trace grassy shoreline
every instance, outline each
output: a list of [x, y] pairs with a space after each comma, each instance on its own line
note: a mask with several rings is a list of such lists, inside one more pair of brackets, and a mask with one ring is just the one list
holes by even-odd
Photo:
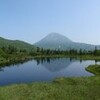
[[8, 58], [1, 58], [0, 61], [0, 66], [4, 66], [18, 63], [26, 61], [31, 59], [35, 59], [48, 58], [74, 58], [80, 60], [93, 60], [100, 61], [100, 57], [96, 56], [85, 55], [81, 56], [83, 55], [80, 56], [76, 55], [78, 56], [74, 55], [39, 55], [35, 56], [21, 55], [16, 56], [18, 55], [14, 56], [11, 56], [11, 57], [7, 59]]
[[61, 58], [65, 57], [66, 58], [75, 58], [81, 60], [95, 60], [100, 61], [100, 57], [99, 56], [87, 55], [80, 55], [82, 56], [78, 55], [37, 55], [39, 56], [34, 56], [34, 58], [47, 58], [45, 57], [53, 58], [57, 58], [57, 57]]
[[87, 67], [86, 70], [96, 75], [100, 75], [100, 65], [91, 65]]
[[[88, 71], [95, 74], [97, 76], [85, 77], [76, 77], [68, 78], [62, 77], [64, 78], [58, 78], [49, 83], [45, 82], [37, 82], [25, 84], [17, 84], [6, 86], [0, 87], [0, 100], [99, 100], [100, 98], [100, 65], [91, 65], [86, 68], [87, 72]], [[86, 60], [86, 58], [82, 57], [82, 59]], [[40, 58], [40, 56], [36, 57], [39, 58]], [[93, 60], [93, 59], [94, 58], [90, 59]], [[46, 56], [49, 57], [51, 56]], [[87, 58], [89, 58], [88, 56]]]
[[72, 78], [59, 78], [54, 80], [53, 82], [49, 83], [44, 82], [38, 83], [34, 82], [36, 83], [26, 84], [12, 85], [10, 86], [0, 87], [0, 100], [99, 100], [100, 98], [100, 77], [96, 76], [91, 76], [93, 77], [88, 77]]
[[29, 60], [34, 59], [32, 58], [34, 57], [30, 56], [25, 55], [27, 56], [19, 55], [21, 56], [17, 55], [19, 56], [12, 56], [9, 58], [4, 58], [0, 59], [0, 67], [2, 67], [14, 64], [21, 63], [22, 63]]

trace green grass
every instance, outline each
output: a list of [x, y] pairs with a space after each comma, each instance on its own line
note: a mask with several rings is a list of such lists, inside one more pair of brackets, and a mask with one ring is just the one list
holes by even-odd
[[100, 65], [91, 65], [87, 67], [86, 70], [90, 72], [95, 74], [96, 75], [100, 75]]
[[80, 56], [77, 56], [77, 59], [82, 60], [93, 60], [100, 61], [100, 56], [88, 55], [84, 55]]
[[96, 76], [98, 77], [89, 77], [73, 78], [60, 78], [56, 79], [52, 82], [50, 83], [37, 83], [25, 84], [13, 85], [4, 87], [0, 87], [0, 100], [100, 100], [100, 77]]
[[0, 69], [2, 67], [6, 67], [4, 66], [15, 64], [20, 63], [33, 59], [33, 57], [26, 54], [27, 55], [23, 54], [11, 55], [13, 54], [7, 56], [6, 54], [6, 57], [0, 57]]
[[91, 72], [95, 74], [97, 76], [85, 77], [80, 77], [74, 78], [76, 77], [70, 78], [58, 78], [56, 79], [52, 82], [37, 82], [36, 84], [36, 82], [29, 84], [18, 84], [12, 85], [1, 87], [0, 88], [0, 100], [100, 100], [100, 65], [91, 65], [87, 67], [86, 70]]

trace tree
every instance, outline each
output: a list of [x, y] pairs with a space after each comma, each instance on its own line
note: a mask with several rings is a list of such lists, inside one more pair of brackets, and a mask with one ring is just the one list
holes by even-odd
[[82, 55], [82, 49], [79, 50], [79, 55]]

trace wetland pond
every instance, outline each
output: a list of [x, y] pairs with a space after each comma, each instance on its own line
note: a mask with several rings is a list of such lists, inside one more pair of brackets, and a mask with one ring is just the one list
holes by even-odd
[[74, 77], [89, 76], [93, 76], [93, 74], [89, 72], [86, 71], [85, 68], [86, 67], [89, 65], [97, 63], [98, 63], [100, 62], [95, 62], [95, 60], [80, 60], [69, 58], [43, 58], [41, 59], [35, 59], [21, 63], [8, 66], [2, 67], [1, 65], [0, 70], [0, 84], [1, 86], [5, 85], [14, 84], [22, 83], [39, 82], [49, 82], [55, 79], [55, 78], [62, 77]]

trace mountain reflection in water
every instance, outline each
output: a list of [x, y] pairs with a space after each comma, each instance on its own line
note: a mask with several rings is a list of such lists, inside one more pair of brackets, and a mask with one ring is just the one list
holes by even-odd
[[76, 61], [75, 59], [69, 58], [55, 58], [57, 59], [53, 58], [42, 58], [40, 59], [34, 59], [37, 61], [37, 65], [41, 64], [41, 65], [47, 69], [48, 71], [52, 72], [56, 72], [64, 69], [70, 65], [72, 63]]

